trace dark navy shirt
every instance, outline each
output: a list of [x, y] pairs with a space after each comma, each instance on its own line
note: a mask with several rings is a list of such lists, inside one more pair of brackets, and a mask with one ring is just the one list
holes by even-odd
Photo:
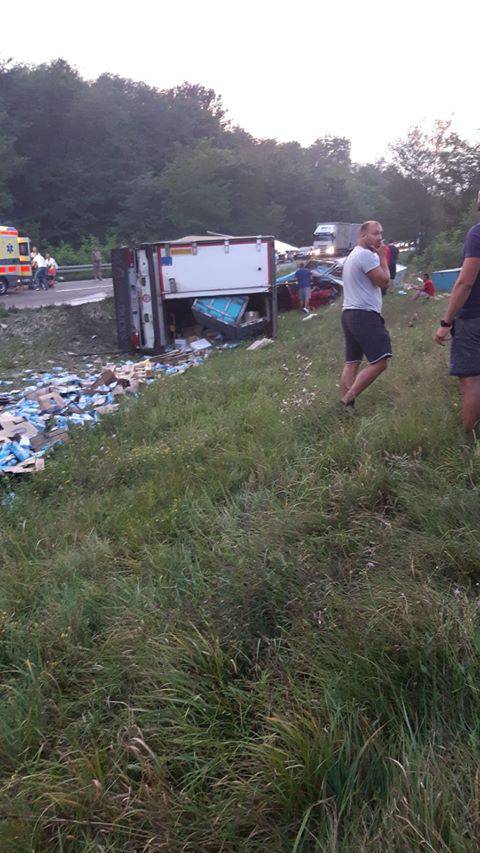
[[[480, 271], [474, 283], [469, 296], [461, 310], [459, 311], [458, 316], [463, 319], [476, 318], [480, 317]], [[480, 223], [471, 228], [467, 234], [464, 246], [464, 253], [463, 258], [480, 258]]]
[[311, 287], [312, 274], [309, 269], [304, 267], [299, 267], [295, 273], [295, 277], [300, 288]]

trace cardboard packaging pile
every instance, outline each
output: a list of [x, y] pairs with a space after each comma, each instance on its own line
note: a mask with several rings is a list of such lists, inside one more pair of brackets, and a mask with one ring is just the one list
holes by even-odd
[[37, 378], [36, 384], [0, 395], [0, 474], [25, 474], [44, 470], [44, 455], [54, 447], [68, 440], [68, 431], [71, 426], [94, 425], [104, 415], [118, 411], [121, 396], [137, 393], [141, 387], [152, 382], [158, 374], [169, 375], [182, 373], [190, 367], [203, 363], [206, 352], [199, 356], [197, 350], [188, 360], [172, 364], [167, 355], [161, 362], [153, 362], [148, 359], [138, 362], [128, 362], [120, 364], [107, 364], [99, 374], [80, 376], [68, 373], [61, 368], [53, 368], [51, 373], [37, 375], [28, 370], [29, 379]]

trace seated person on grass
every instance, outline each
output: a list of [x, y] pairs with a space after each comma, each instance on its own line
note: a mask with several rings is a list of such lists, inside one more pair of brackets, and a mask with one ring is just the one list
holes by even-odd
[[416, 291], [413, 297], [414, 301], [420, 298], [426, 299], [430, 299], [435, 297], [435, 286], [433, 282], [430, 277], [429, 273], [424, 273], [422, 277], [423, 281], [422, 285], [413, 287]]

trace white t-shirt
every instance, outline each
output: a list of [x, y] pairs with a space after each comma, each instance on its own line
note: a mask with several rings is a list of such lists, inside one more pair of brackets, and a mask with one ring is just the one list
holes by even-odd
[[344, 263], [342, 276], [344, 297], [342, 310], [355, 309], [374, 311], [381, 314], [382, 306], [382, 293], [380, 288], [372, 283], [367, 273], [380, 266], [379, 256], [374, 252], [357, 245], [352, 251]]
[[50, 257], [46, 262], [49, 268], [55, 267], [53, 268], [58, 269], [58, 265], [54, 258], [52, 257]]
[[32, 263], [36, 263], [38, 269], [42, 268], [46, 266], [46, 261], [44, 257], [39, 253], [37, 253], [32, 259]]

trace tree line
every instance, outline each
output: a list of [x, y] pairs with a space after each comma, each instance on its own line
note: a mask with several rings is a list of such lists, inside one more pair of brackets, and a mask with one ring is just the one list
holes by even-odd
[[103, 74], [93, 81], [84, 80], [64, 59], [38, 65], [0, 63], [0, 222], [10, 222], [39, 241], [71, 254], [98, 241], [105, 246], [132, 240], [167, 239], [208, 230], [230, 233], [270, 233], [298, 245], [310, 244], [317, 220], [361, 221], [373, 217], [381, 219], [390, 240], [420, 240], [423, 248], [433, 247], [436, 238], [457, 245], [451, 231], [470, 216], [480, 174], [480, 148], [455, 134], [449, 122], [437, 122], [430, 133], [414, 127], [404, 139], [393, 143], [386, 159], [370, 164], [353, 163], [349, 139], [325, 135], [306, 148], [296, 142], [280, 143], [273, 139], [259, 140], [230, 122], [218, 94], [200, 85], [187, 83], [165, 91], [111, 74]]

